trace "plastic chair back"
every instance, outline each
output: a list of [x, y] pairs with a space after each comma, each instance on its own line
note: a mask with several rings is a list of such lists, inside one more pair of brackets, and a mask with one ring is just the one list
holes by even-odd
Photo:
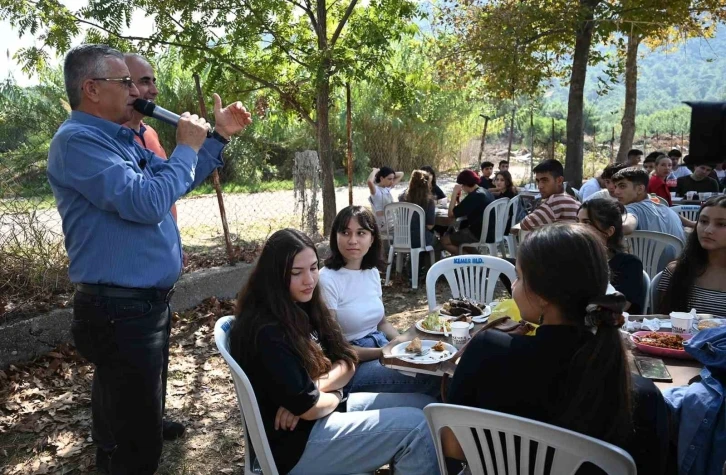
[[652, 313], [655, 313], [655, 311], [658, 311], [659, 296], [658, 291], [658, 286], [662, 276], [662, 272], [660, 272], [654, 276], [650, 284], [650, 304], [652, 308]]
[[509, 199], [503, 215], [504, 216], [503, 220], [505, 228], [504, 235], [506, 236], [510, 234], [510, 229], [505, 227], [510, 215], [512, 219], [510, 226], [513, 226], [516, 222], [519, 210], [519, 204], [520, 198], [518, 195], [513, 198]]
[[420, 226], [418, 230], [413, 231], [419, 234], [420, 240], [420, 248], [425, 247], [425, 213], [422, 207], [412, 203], [402, 202], [396, 202], [386, 205], [384, 209], [386, 222], [393, 224], [393, 228], [392, 245], [396, 250], [401, 249], [408, 250], [412, 249], [412, 237], [411, 222], [414, 214], [418, 214]]
[[[483, 212], [482, 228], [479, 243], [467, 243], [459, 246], [461, 252], [465, 247], [472, 247], [478, 249], [486, 248], [492, 256], [496, 254], [496, 246], [503, 241], [506, 224], [506, 216], [503, 220], [502, 218], [505, 213], [509, 199], [507, 198], [499, 198], [488, 205]], [[488, 230], [493, 223], [495, 227], [494, 240], [492, 243], [487, 243]], [[491, 222], [491, 214], [494, 210], [494, 223]]]
[[643, 274], [643, 285], [645, 290], [641, 308], [644, 315], [645, 314], [650, 314], [649, 310], [650, 302], [650, 287], [651, 285], [650, 278], [647, 272], [644, 269]]
[[[229, 352], [228, 334], [235, 319], [235, 316], [225, 316], [216, 321], [214, 332], [215, 342], [217, 347], [230, 369], [232, 376], [244, 427], [245, 455], [245, 475], [264, 473], [266, 475], [279, 475], [276, 467], [266, 435], [255, 393], [249, 380], [239, 365], [232, 357]], [[254, 467], [256, 461], [259, 467]]]
[[453, 298], [465, 297], [480, 303], [487, 304], [493, 300], [494, 290], [500, 274], [505, 274], [513, 283], [516, 278], [515, 266], [503, 259], [494, 256], [476, 255], [464, 255], [445, 258], [435, 263], [429, 270], [426, 277], [426, 291], [429, 308], [432, 312], [436, 307], [436, 283], [443, 274], [449, 285]]
[[684, 245], [680, 239], [667, 234], [651, 231], [635, 231], [626, 238], [630, 248], [630, 253], [639, 257], [643, 264], [644, 269], [649, 276], [653, 276], [662, 271], [667, 263], [660, 263], [661, 257], [668, 247], [674, 248], [676, 252], [676, 257], [682, 252]]
[[[519, 474], [545, 475], [547, 452], [554, 451], [550, 473], [573, 475], [584, 462], [590, 462], [609, 474], [634, 475], [638, 472], [631, 456], [619, 447], [579, 433], [548, 424], [511, 415], [477, 408], [444, 404], [429, 404], [424, 410], [434, 441], [441, 472], [447, 474], [440, 433], [443, 427], [449, 427], [457, 438], [466, 457], [469, 469], [473, 475], [503, 475], [517, 473], [516, 466], [520, 467]], [[532, 460], [530, 452], [536, 449]]]
[[691, 221], [696, 221], [700, 212], [701, 207], [697, 205], [680, 205], [671, 207], [672, 210], [681, 216]]

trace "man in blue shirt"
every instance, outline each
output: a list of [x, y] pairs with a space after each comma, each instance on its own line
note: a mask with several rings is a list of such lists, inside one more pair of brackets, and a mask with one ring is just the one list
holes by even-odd
[[215, 94], [215, 134], [207, 139], [209, 126], [203, 118], [184, 112], [177, 128], [177, 145], [167, 162], [135, 143], [133, 131], [121, 125], [132, 119], [133, 105], [139, 94], [120, 51], [101, 45], [80, 45], [67, 54], [64, 65], [65, 86], [72, 111], [70, 119], [63, 123], [51, 142], [48, 160], [48, 177], [61, 216], [66, 248], [70, 259], [69, 276], [76, 287], [72, 332], [78, 352], [95, 365], [92, 393], [93, 436], [97, 446], [97, 469], [115, 474], [153, 474], [158, 466], [162, 448], [162, 421], [167, 369], [170, 326], [169, 297], [183, 267], [180, 236], [170, 210], [174, 202], [204, 180], [214, 169], [222, 165], [221, 152], [231, 136], [239, 132], [251, 122], [250, 115], [239, 102], [222, 109], [220, 97]]

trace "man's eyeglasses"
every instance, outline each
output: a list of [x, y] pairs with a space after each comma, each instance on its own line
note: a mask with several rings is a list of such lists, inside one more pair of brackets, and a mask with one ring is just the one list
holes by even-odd
[[115, 82], [123, 84], [125, 86], [130, 89], [135, 85], [134, 82], [131, 77], [127, 76], [126, 77], [118, 78], [92, 78], [92, 80], [96, 81], [100, 81]]

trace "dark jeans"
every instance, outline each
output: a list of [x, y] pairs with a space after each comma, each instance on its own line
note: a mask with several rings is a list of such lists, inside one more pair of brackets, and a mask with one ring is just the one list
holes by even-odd
[[99, 447], [111, 454], [109, 470], [111, 474], [153, 474], [157, 468], [162, 450], [162, 418], [165, 399], [169, 349], [170, 321], [170, 310], [167, 302], [104, 297], [76, 292], [74, 299], [74, 316], [71, 330], [75, 345], [80, 354], [95, 365], [92, 389], [92, 433], [94, 441]]

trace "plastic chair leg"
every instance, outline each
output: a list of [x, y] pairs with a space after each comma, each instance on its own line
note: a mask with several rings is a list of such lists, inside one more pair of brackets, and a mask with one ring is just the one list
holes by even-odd
[[396, 266], [396, 271], [397, 273], [401, 273], [403, 269], [404, 257], [403, 253], [399, 252], [397, 255]]
[[411, 254], [411, 267], [412, 273], [411, 271], [412, 288], [417, 290], [418, 286], [419, 268], [420, 252], [412, 251]]
[[390, 275], [393, 262], [394, 253], [394, 249], [392, 245], [389, 248], [389, 252], [387, 268], [386, 273], [386, 279], [385, 284], [388, 285], [390, 281]]

